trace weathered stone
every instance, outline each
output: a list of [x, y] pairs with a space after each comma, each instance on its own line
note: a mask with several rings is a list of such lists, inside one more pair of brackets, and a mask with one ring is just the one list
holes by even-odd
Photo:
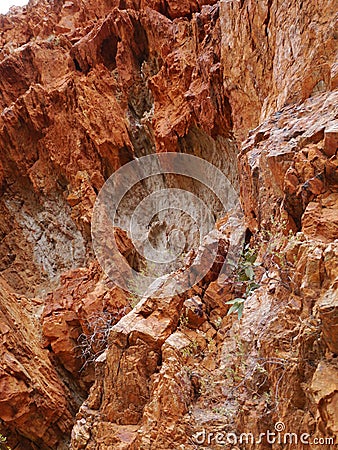
[[324, 139], [324, 151], [328, 157], [330, 157], [336, 154], [338, 147], [338, 121], [333, 122], [329, 123], [328, 127], [325, 128]]
[[198, 328], [206, 320], [206, 316], [203, 310], [203, 304], [201, 300], [198, 296], [195, 296], [186, 300], [183, 305], [184, 309], [183, 317], [187, 319], [187, 325], [192, 328]]
[[338, 238], [338, 194], [333, 193], [320, 198], [318, 202], [311, 202], [308, 204], [302, 217], [302, 231], [308, 236], [312, 238], [316, 237], [325, 241], [332, 241]]
[[62, 365], [77, 379], [86, 386], [93, 381], [93, 364], [95, 359], [106, 347], [110, 328], [127, 312], [131, 309], [126, 294], [116, 286], [111, 287], [109, 280], [103, 276], [100, 267], [95, 263], [87, 269], [77, 269], [64, 274], [61, 280], [61, 286], [48, 296], [42, 317], [42, 330], [45, 347], [50, 346]]
[[337, 312], [338, 304], [338, 288], [337, 284], [334, 284], [331, 289], [328, 290], [320, 301], [318, 305], [319, 310], [319, 314], [322, 322], [322, 328], [323, 336], [328, 347], [331, 352], [337, 355], [338, 353], [338, 316]]
[[[336, 60], [335, 1], [292, 1], [140, 0], [76, 0], [57, 2], [38, 0], [0, 17], [0, 224], [1, 317], [0, 432], [8, 437], [10, 447], [23, 450], [67, 448], [73, 422], [71, 449], [195, 449], [194, 434], [202, 429], [262, 433], [282, 420], [289, 432], [330, 435], [337, 432], [336, 363], [330, 355], [337, 353], [335, 307], [337, 284], [337, 201], [338, 175], [336, 119], [338, 68]], [[240, 193], [247, 227], [246, 242], [261, 246], [256, 274], [260, 287], [253, 292], [227, 268], [229, 243], [240, 227], [229, 210], [227, 217], [217, 217], [216, 230], [201, 238], [202, 246], [189, 253], [183, 266], [196, 262], [195, 273], [179, 270], [156, 281], [142, 300], [131, 311], [129, 296], [105, 277], [94, 260], [91, 235], [93, 204], [106, 179], [127, 162], [154, 152], [186, 152], [205, 159], [218, 167]], [[134, 270], [143, 271], [145, 262], [132, 244], [127, 227], [112, 230], [120, 252]], [[197, 182], [181, 178], [177, 186], [198, 196], [208, 207], [217, 204], [211, 193]], [[243, 317], [239, 323], [236, 314], [226, 315], [230, 306], [224, 303], [237, 297], [245, 297]], [[78, 341], [82, 335], [90, 345], [89, 363]], [[140, 196], [134, 192], [126, 201], [128, 215]], [[179, 320], [186, 312], [194, 330]], [[109, 249], [111, 243], [104, 232], [101, 237]], [[113, 258], [111, 274], [120, 272]], [[206, 267], [208, 273], [192, 287]], [[177, 287], [190, 289], [176, 296]], [[161, 186], [147, 179], [151, 189]], [[150, 228], [156, 244], [156, 227]], [[190, 228], [183, 235], [191, 239]]]
[[72, 411], [77, 409], [81, 400], [81, 390], [71, 392], [55, 368], [49, 354], [48, 350], [43, 349], [40, 342], [40, 332], [37, 319], [33, 318], [32, 311], [36, 311], [29, 299], [25, 299], [32, 309], [30, 312], [24, 305], [24, 301], [10, 292], [9, 286], [0, 281], [0, 327], [2, 338], [0, 344], [0, 418], [7, 425], [8, 429], [16, 429], [22, 436], [27, 438], [26, 444], [29, 449], [29, 440], [34, 441], [43, 448], [47, 446], [52, 447], [64, 440], [64, 435], [70, 432], [72, 425]]
[[317, 405], [318, 405], [318, 411], [321, 423], [319, 429], [322, 427], [335, 437], [338, 431], [337, 422], [338, 424], [338, 392], [338, 368], [335, 360], [326, 361], [320, 362], [313, 377], [311, 385], [311, 390]]

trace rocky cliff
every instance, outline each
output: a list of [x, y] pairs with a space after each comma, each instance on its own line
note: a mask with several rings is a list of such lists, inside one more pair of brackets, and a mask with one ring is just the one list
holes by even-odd
[[[338, 158], [338, 121], [337, 2], [256, 0], [31, 0], [25, 8], [14, 8], [5, 16], [0, 16], [0, 310], [0, 431], [12, 449], [152, 449], [241, 448], [316, 448], [320, 437], [324, 448], [332, 448], [338, 432]], [[189, 220], [184, 218], [181, 232], [187, 242], [181, 264], [185, 268], [194, 256], [201, 267], [212, 251], [216, 258], [206, 275], [179, 293], [167, 294], [168, 278], [155, 283], [145, 295], [131, 294], [111, 280], [98, 262], [93, 247], [91, 228], [95, 201], [106, 180], [120, 168], [147, 155], [169, 152], [198, 156], [219, 169], [239, 194], [244, 215], [245, 239], [236, 270], [219, 275], [238, 227], [230, 215], [223, 215], [217, 199], [200, 183], [164, 176], [159, 183], [151, 180], [141, 188], [149, 194], [162, 186], [188, 191], [214, 207], [216, 228], [203, 236], [198, 248], [189, 251], [194, 237]], [[144, 272], [146, 261], [140, 257], [120, 213], [122, 226], [113, 230], [120, 253], [139, 274]], [[153, 242], [159, 247], [163, 233], [163, 219], [149, 224]], [[176, 267], [171, 276], [179, 286], [186, 282], [183, 267]], [[284, 442], [271, 442], [265, 437], [268, 430], [283, 439], [285, 433], [297, 434]], [[141, 194], [135, 189], [124, 206], [125, 215]], [[247, 442], [239, 442], [240, 433], [252, 433]], [[167, 233], [172, 233], [178, 217], [174, 215]], [[189, 202], [184, 200], [181, 209], [189, 212]], [[244, 315], [228, 314], [231, 307]]]

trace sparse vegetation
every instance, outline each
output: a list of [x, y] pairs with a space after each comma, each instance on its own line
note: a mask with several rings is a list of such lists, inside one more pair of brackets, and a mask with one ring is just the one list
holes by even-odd
[[187, 357], [194, 356], [196, 352], [198, 349], [198, 343], [196, 340], [192, 340], [189, 345], [181, 350], [182, 355], [185, 357]]
[[[257, 242], [259, 246], [265, 249], [260, 258], [261, 260], [261, 267], [265, 269], [265, 274], [268, 279], [277, 281], [288, 290], [293, 290], [292, 273], [291, 273], [297, 261], [297, 257], [295, 254], [292, 261], [288, 256], [289, 251], [301, 242], [300, 233], [295, 233], [291, 230], [287, 231], [287, 223], [284, 219], [278, 222], [272, 217], [270, 219], [271, 225], [275, 231], [264, 229], [257, 234]], [[272, 267], [278, 274], [278, 278], [271, 277], [268, 272]]]
[[117, 320], [117, 317], [111, 313], [106, 311], [105, 312], [97, 313], [91, 316], [87, 320], [87, 328], [89, 332], [81, 334], [78, 339], [78, 348], [81, 350], [80, 355], [84, 362], [81, 369], [82, 370], [90, 363], [94, 362], [97, 357], [102, 354], [107, 347], [108, 339], [110, 330]]
[[183, 316], [180, 316], [179, 321], [179, 328], [182, 329], [186, 328], [187, 327], [189, 322], [189, 318], [185, 315], [181, 315]]
[[207, 352], [212, 353], [214, 353], [215, 352], [217, 347], [216, 348], [216, 343], [214, 339], [212, 338], [208, 338], [207, 341]]
[[236, 269], [236, 278], [235, 282], [244, 285], [245, 289], [243, 295], [225, 303], [231, 305], [228, 314], [237, 313], [239, 319], [241, 319], [243, 311], [244, 305], [245, 300], [251, 295], [253, 291], [260, 287], [260, 284], [255, 281], [255, 264], [257, 257], [257, 253], [256, 249], [251, 249], [248, 243], [244, 249], [243, 253]]
[[[295, 254], [291, 262], [287, 252], [300, 242], [300, 236], [292, 231], [286, 232], [286, 220], [277, 223], [272, 216], [271, 222], [274, 232], [263, 228], [255, 237], [255, 245], [251, 248], [249, 243], [245, 246], [239, 262], [235, 269], [235, 278], [234, 283], [244, 286], [244, 293], [240, 296], [225, 303], [231, 305], [228, 314], [237, 313], [239, 320], [242, 316], [245, 302], [251, 295], [254, 291], [260, 287], [260, 283], [257, 279], [262, 279], [263, 273], [268, 281], [275, 281], [279, 283], [288, 290], [292, 291], [292, 271], [298, 259]], [[277, 277], [269, 275], [272, 267], [278, 273]], [[259, 263], [257, 260], [259, 254]]]
[[0, 450], [11, 450], [11, 449], [7, 444], [7, 437], [6, 437], [0, 433]]
[[140, 301], [142, 297], [134, 293], [130, 293], [128, 297], [128, 300], [131, 308], [134, 309]]
[[217, 330], [221, 328], [222, 324], [222, 317], [219, 316], [214, 322], [214, 325]]
[[59, 46], [60, 44], [60, 38], [54, 34], [50, 34], [52, 35], [49, 35], [47, 39], [45, 40], [49, 43], [55, 46]]
[[[258, 401], [262, 399], [266, 405], [265, 413], [269, 412], [269, 415], [278, 408], [279, 402], [279, 391], [280, 385], [284, 377], [291, 365], [297, 363], [297, 358], [266, 357], [254, 356], [248, 359], [247, 353], [238, 338], [236, 338], [236, 347], [235, 358], [232, 362], [231, 367], [229, 364], [224, 370], [224, 374], [225, 378], [229, 384], [229, 389], [228, 398], [233, 398], [238, 390], [243, 388], [251, 393], [252, 398]], [[274, 388], [271, 387], [271, 379], [269, 382], [269, 375], [274, 374], [277, 370], [277, 376]]]

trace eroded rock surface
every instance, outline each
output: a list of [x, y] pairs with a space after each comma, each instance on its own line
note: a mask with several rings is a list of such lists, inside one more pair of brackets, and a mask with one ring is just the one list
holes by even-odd
[[[283, 421], [286, 432], [328, 437], [337, 435], [337, 289], [338, 263], [337, 58], [336, 1], [325, 1], [186, 1], [31, 0], [27, 7], [14, 9], [0, 20], [0, 324], [0, 432], [7, 437], [10, 447], [18, 449], [80, 449], [195, 449], [201, 432], [252, 432], [256, 437]], [[91, 240], [91, 224], [94, 202], [106, 179], [121, 166], [144, 155], [166, 151], [187, 153], [204, 158], [222, 170], [240, 192], [247, 230], [246, 242], [254, 251], [257, 263], [252, 269], [257, 289], [246, 291], [246, 282], [227, 272], [218, 280], [235, 227], [228, 218], [217, 217], [217, 228], [205, 239], [197, 254], [200, 266], [213, 248], [217, 248], [217, 260], [205, 277], [186, 293], [177, 295], [171, 286], [189, 284], [182, 270], [159, 281], [140, 303], [110, 281], [95, 260]], [[144, 261], [137, 256], [125, 230], [118, 230], [120, 249], [133, 267], [143, 271]], [[215, 200], [196, 185], [180, 179], [179, 185], [211, 203]], [[226, 302], [245, 297], [243, 317], [239, 322]], [[301, 444], [290, 443], [283, 448], [303, 448]], [[271, 448], [253, 442], [248, 448]], [[221, 448], [212, 439], [207, 448]]]
[[5, 435], [13, 431], [23, 436], [18, 448], [30, 448], [30, 442], [34, 442], [36, 447], [43, 448], [54, 448], [67, 442], [67, 435], [71, 430], [73, 421], [72, 416], [77, 409], [83, 397], [83, 392], [67, 386], [67, 380], [62, 373], [58, 372], [48, 354], [41, 344], [41, 331], [38, 318], [41, 301], [11, 293], [9, 286], [2, 282], [0, 291], [1, 301], [1, 313], [0, 324], [2, 337], [0, 351], [1, 365], [0, 380], [1, 392], [0, 407], [2, 423]]

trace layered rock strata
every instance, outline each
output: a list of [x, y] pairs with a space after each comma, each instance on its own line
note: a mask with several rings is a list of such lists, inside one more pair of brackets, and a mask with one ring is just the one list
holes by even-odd
[[[12, 448], [21, 449], [84, 449], [195, 449], [200, 432], [258, 433], [274, 430], [275, 422], [283, 422], [286, 432], [331, 438], [337, 435], [337, 242], [338, 236], [337, 105], [337, 9], [334, 0], [319, 3], [314, 1], [163, 1], [31, 0], [26, 8], [14, 8], [5, 16], [0, 16], [0, 212], [0, 330], [0, 430]], [[92, 250], [91, 225], [94, 202], [106, 179], [121, 166], [146, 154], [169, 151], [194, 154], [218, 166], [240, 192], [247, 230], [246, 241], [256, 253], [255, 280], [260, 287], [247, 293], [235, 276], [217, 281], [219, 265], [225, 259], [232, 230], [230, 222], [219, 217], [218, 231], [208, 237], [199, 251], [203, 257], [213, 245], [218, 248], [218, 262], [203, 280], [188, 292], [156, 300], [149, 294], [136, 307], [129, 295], [114, 285], [103, 273]], [[128, 236], [121, 229], [118, 239], [125, 255], [140, 270], [143, 261], [137, 260]], [[227, 314], [230, 306], [226, 302], [245, 296], [243, 319]], [[200, 189], [181, 180], [179, 187], [198, 194]], [[270, 448], [268, 444], [252, 443], [247, 448]], [[284, 448], [303, 448], [294, 442], [284, 444]], [[213, 439], [208, 448], [222, 448]], [[172, 276], [180, 283], [181, 271]]]

